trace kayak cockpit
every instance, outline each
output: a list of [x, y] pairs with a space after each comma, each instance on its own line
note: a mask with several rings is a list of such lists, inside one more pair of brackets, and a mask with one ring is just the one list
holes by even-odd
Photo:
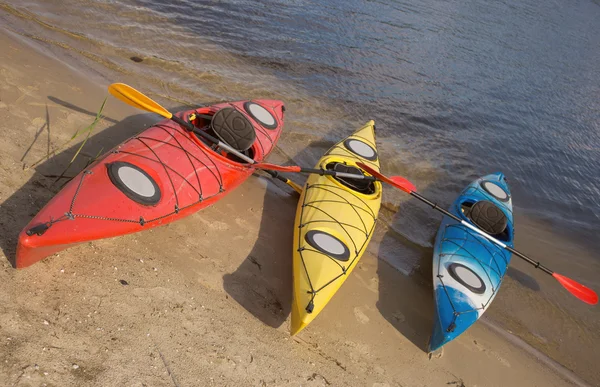
[[[189, 122], [198, 129], [210, 135], [219, 139], [248, 157], [254, 160], [255, 152], [254, 146], [256, 134], [252, 125], [243, 115], [233, 108], [224, 108], [215, 113], [209, 112], [206, 114], [194, 113], [190, 115]], [[216, 153], [228, 159], [237, 163], [247, 163], [237, 156], [218, 147], [218, 145], [210, 141], [195, 132], [194, 134], [198, 139]]]
[[479, 228], [498, 239], [505, 242], [511, 242], [511, 227], [506, 216], [502, 210], [492, 202], [484, 200], [478, 201], [465, 201], [461, 203], [460, 207], [463, 217], [469, 220]]
[[[373, 180], [356, 179], [340, 177], [331, 177], [344, 186], [365, 195], [372, 195], [376, 193], [376, 187]], [[349, 165], [345, 163], [335, 162], [331, 162], [326, 165], [326, 170], [331, 170], [336, 172], [356, 174], [357, 175], [364, 175], [363, 171], [355, 166]]]

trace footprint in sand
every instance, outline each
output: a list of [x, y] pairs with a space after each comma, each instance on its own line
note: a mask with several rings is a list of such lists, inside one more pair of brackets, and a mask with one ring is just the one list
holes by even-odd
[[429, 352], [428, 356], [429, 358], [429, 360], [442, 358], [444, 353], [444, 347], [442, 347], [432, 352]]
[[379, 288], [379, 279], [376, 277], [374, 277], [370, 279], [369, 284], [369, 289], [375, 292], [377, 292]]
[[247, 221], [242, 218], [236, 218], [235, 221], [238, 226], [245, 228], [247, 228], [249, 224]]
[[508, 360], [502, 357], [496, 352], [492, 350], [490, 350], [486, 348], [480, 344], [475, 340], [473, 340], [473, 342], [478, 350], [485, 352], [491, 357], [499, 362], [506, 367], [511, 367], [511, 365]]
[[355, 307], [354, 310], [354, 314], [357, 320], [358, 321], [363, 324], [367, 324], [370, 320], [366, 315], [359, 307]]
[[379, 283], [377, 278], [375, 277], [371, 278], [368, 282], [361, 274], [363, 273], [356, 273], [355, 279], [356, 278], [370, 291], [377, 294], [378, 293]]
[[208, 220], [200, 218], [203, 223], [207, 226], [214, 230], [222, 231], [227, 230], [229, 229], [229, 225], [227, 223], [215, 220]]

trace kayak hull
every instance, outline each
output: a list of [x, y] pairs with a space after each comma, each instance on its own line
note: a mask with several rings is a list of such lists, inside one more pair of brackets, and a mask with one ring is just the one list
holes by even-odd
[[[499, 289], [511, 259], [511, 253], [446, 216], [438, 229], [434, 246], [433, 265], [433, 273], [435, 308], [433, 328], [428, 350], [434, 351], [459, 336], [478, 320], [489, 306]], [[472, 224], [462, 211], [480, 200], [490, 201], [500, 208], [508, 220], [506, 230], [499, 236], [494, 236], [510, 247], [513, 246], [514, 231], [512, 209], [512, 202], [508, 185], [502, 172], [482, 177], [469, 184], [447, 211]]]
[[[178, 124], [170, 120], [163, 120], [121, 144], [79, 173], [34, 217], [19, 235], [16, 258], [16, 268], [24, 268], [50, 255], [80, 243], [128, 234], [170, 223], [194, 213], [214, 203], [233, 190], [252, 174], [254, 169], [227, 154], [218, 153], [194, 134], [186, 131]], [[256, 140], [249, 152], [256, 161], [262, 161], [274, 147], [280, 135], [283, 125], [283, 105], [280, 101], [266, 100], [225, 103], [178, 113], [178, 117], [188, 121], [192, 114], [212, 115], [221, 109], [231, 107], [243, 113], [253, 125], [256, 132]], [[276, 128], [265, 128], [246, 108], [251, 105], [255, 112], [257, 105], [266, 110], [276, 123]], [[192, 122], [200, 127], [207, 123], [201, 117]]]
[[[331, 176], [322, 176], [313, 173], [307, 180], [299, 201], [295, 221], [293, 247], [293, 298], [291, 318], [291, 334], [295, 335], [307, 326], [323, 309], [351, 273], [365, 251], [373, 233], [381, 202], [382, 187], [380, 182], [374, 182], [367, 193], [362, 193], [347, 187]], [[356, 162], [364, 162], [379, 171], [379, 161], [375, 143], [374, 122], [370, 121], [352, 135], [333, 146], [319, 161], [316, 167], [326, 169], [333, 163], [344, 163], [348, 166], [356, 167]]]

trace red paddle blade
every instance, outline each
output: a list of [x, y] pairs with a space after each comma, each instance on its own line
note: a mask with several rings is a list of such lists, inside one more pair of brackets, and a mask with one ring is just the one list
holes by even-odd
[[400, 189], [404, 190], [404, 191], [409, 193], [413, 192], [416, 192], [417, 189], [415, 185], [411, 182], [405, 178], [401, 176], [394, 176], [390, 177], [391, 182], [392, 180], [399, 187], [405, 187]]
[[372, 168], [365, 164], [360, 162], [356, 162], [357, 166], [378, 179], [386, 183], [402, 190], [410, 194], [411, 192], [416, 191], [416, 187], [411, 182], [404, 178], [400, 176], [393, 176], [392, 178], [388, 178]]
[[252, 167], [259, 169], [271, 170], [275, 171], [286, 172], [301, 172], [301, 168], [298, 166], [282, 166], [274, 164], [264, 163], [257, 163], [252, 165]]
[[597, 304], [598, 300], [598, 295], [594, 291], [579, 283], [569, 278], [553, 272], [552, 276], [566, 289], [572, 294], [584, 302], [593, 305]]

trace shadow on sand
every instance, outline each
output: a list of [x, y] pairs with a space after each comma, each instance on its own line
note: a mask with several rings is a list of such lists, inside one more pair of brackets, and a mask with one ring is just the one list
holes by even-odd
[[[433, 249], [414, 242], [389, 227], [380, 244], [377, 271], [379, 287], [379, 298], [376, 305], [382, 316], [399, 332], [417, 347], [426, 352], [433, 321], [433, 308], [434, 308], [431, 277]], [[413, 206], [422, 206], [419, 200], [412, 199], [402, 202], [393, 218], [392, 224]], [[413, 269], [410, 275], [405, 275], [395, 267], [396, 263], [389, 263], [403, 259], [411, 260]], [[389, 259], [386, 255], [394, 255], [394, 259]]]
[[[268, 187], [265, 194], [261, 220], [259, 228], [258, 238], [250, 253], [242, 263], [234, 272], [223, 276], [223, 285], [226, 292], [245, 309], [265, 324], [272, 327], [278, 327], [283, 323], [290, 312], [292, 292], [292, 261], [291, 257], [293, 224], [297, 200], [297, 195], [282, 195], [278, 187]], [[262, 179], [270, 179], [267, 177], [258, 177]], [[274, 184], [271, 180], [266, 184]]]
[[[292, 246], [293, 224], [297, 202], [297, 195], [281, 195], [280, 189], [290, 192], [291, 188], [279, 182], [275, 183], [267, 177], [269, 185], [276, 184], [280, 187], [271, 187], [266, 190], [263, 211], [258, 240], [248, 256], [236, 271], [224, 277], [224, 287], [229, 294], [252, 314], [269, 326], [278, 327], [285, 321], [290, 312], [292, 296]], [[105, 153], [160, 119], [156, 115], [150, 114], [137, 114], [120, 121], [107, 117], [103, 120], [112, 124], [90, 138], [74, 163], [64, 172], [80, 145], [80, 141], [35, 166], [33, 176], [0, 205], [0, 247], [11, 264], [15, 267], [15, 257], [18, 234], [37, 213], [45, 205], [59, 192], [61, 187], [71, 178], [75, 176], [100, 152]], [[50, 127], [51, 117], [46, 113], [46, 122], [37, 130], [23, 155], [21, 160], [32, 159], [31, 155], [27, 157], [36, 142], [45, 140], [45, 131], [50, 139]], [[97, 113], [78, 107], [73, 101], [64, 101], [49, 95], [49, 100], [70, 110], [90, 116], [90, 123]], [[323, 140], [305, 152], [322, 153], [333, 144]], [[176, 111], [184, 110], [189, 107], [180, 107], [171, 110]], [[293, 177], [298, 181], [302, 181], [305, 177]], [[27, 165], [31, 165], [31, 160], [27, 160]], [[55, 179], [64, 174], [64, 178]]]
[[[224, 287], [227, 293], [250, 313], [265, 324], [274, 328], [281, 326], [285, 322], [291, 311], [292, 295], [292, 254], [293, 228], [298, 198], [297, 194], [282, 196], [278, 188], [266, 190], [260, 227], [257, 241], [248, 256], [235, 272], [224, 276]], [[309, 159], [316, 154], [323, 154], [332, 146], [332, 142], [320, 141], [311, 143], [305, 151], [295, 157], [297, 159]], [[291, 187], [269, 178], [268, 184], [275, 184], [286, 192], [292, 192]], [[306, 177], [294, 176], [295, 182], [304, 181]], [[293, 177], [288, 173], [288, 178]]]
[[[0, 247], [11, 264], [15, 266], [16, 247], [19, 233], [37, 213], [60, 189], [67, 182], [68, 178], [76, 175], [81, 170], [101, 151], [105, 153], [125, 140], [139, 132], [149, 124], [157, 121], [156, 117], [149, 114], [138, 114], [119, 121], [106, 117], [105, 121], [114, 124], [94, 135], [88, 140], [84, 148], [70, 168], [65, 172], [66, 168], [77, 151], [81, 142], [75, 144], [35, 166], [35, 173], [24, 185], [17, 190], [0, 205]], [[72, 103], [50, 96], [48, 99], [69, 109], [89, 115], [91, 123], [98, 112], [92, 112], [78, 107]], [[23, 153], [23, 161], [37, 140], [44, 137], [42, 131], [47, 131], [50, 142], [50, 116], [46, 111], [46, 122], [35, 135], [29, 148]], [[66, 178], [57, 179], [64, 171]]]
[[540, 291], [540, 287], [537, 281], [531, 276], [527, 274], [522, 271], [511, 266], [509, 266], [506, 273], [507, 276], [513, 279], [522, 285], [534, 291]]
[[[376, 305], [382, 316], [399, 332], [422, 351], [427, 352], [433, 323], [434, 305], [432, 272], [433, 266], [433, 246], [437, 229], [442, 218], [442, 214], [437, 214], [433, 209], [413, 197], [401, 202], [390, 223], [407, 236], [403, 235], [391, 228], [385, 233], [379, 247], [379, 255], [377, 272], [379, 279], [379, 299]], [[434, 183], [419, 191], [423, 196], [438, 202], [445, 209], [452, 201], [452, 191], [440, 198]], [[411, 274], [407, 275], [398, 270], [397, 265]], [[413, 240], [422, 240], [419, 244]], [[421, 236], [410, 237], [417, 234]]]

